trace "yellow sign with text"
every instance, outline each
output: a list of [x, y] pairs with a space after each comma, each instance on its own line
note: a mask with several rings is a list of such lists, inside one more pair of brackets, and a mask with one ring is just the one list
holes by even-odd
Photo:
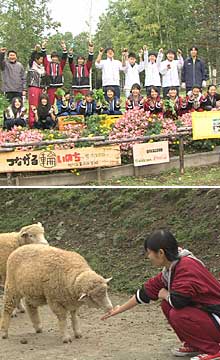
[[193, 141], [194, 140], [213, 139], [220, 138], [220, 111], [206, 111], [204, 112], [193, 112], [192, 115]]
[[111, 167], [121, 165], [121, 159], [120, 148], [117, 144], [116, 146], [110, 146], [94, 148], [94, 147], [68, 149], [62, 150], [48, 150], [26, 151], [17, 151], [6, 153], [0, 153], [0, 173], [29, 172], [55, 171], [60, 170], [85, 169], [103, 167]]

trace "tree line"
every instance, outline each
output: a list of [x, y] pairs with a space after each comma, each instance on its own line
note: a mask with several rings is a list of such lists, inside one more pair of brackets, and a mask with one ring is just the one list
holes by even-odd
[[[146, 43], [150, 49], [155, 50], [162, 47], [166, 50], [170, 48], [176, 49], [181, 48], [186, 57], [189, 49], [193, 44], [200, 48], [200, 56], [208, 63], [211, 80], [220, 82], [220, 0], [200, 0], [196, 1], [190, 0], [179, 1], [173, 0], [110, 0], [108, 9], [100, 17], [96, 33], [93, 38], [95, 45], [95, 57], [100, 47], [114, 46], [117, 58], [121, 57], [121, 52], [124, 47], [137, 52]], [[45, 37], [49, 38], [48, 45], [48, 51], [59, 50], [59, 43], [62, 38], [70, 48], [74, 44], [75, 53], [86, 53], [89, 34], [83, 32], [75, 37], [70, 31], [64, 34], [60, 32], [61, 24], [51, 18], [48, 6], [48, 0], [2, 0], [0, 11], [0, 43], [10, 49], [18, 50], [20, 62], [27, 64], [31, 50]], [[67, 82], [70, 81], [68, 73], [66, 71]], [[94, 81], [96, 82], [98, 78], [96, 73]]]

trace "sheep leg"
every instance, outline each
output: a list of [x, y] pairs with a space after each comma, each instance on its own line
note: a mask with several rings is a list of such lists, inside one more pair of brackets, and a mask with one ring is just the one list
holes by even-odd
[[25, 308], [22, 301], [21, 299], [17, 305], [17, 308], [20, 313], [25, 313]]
[[37, 334], [38, 333], [42, 333], [42, 327], [39, 315], [38, 308], [34, 306], [26, 301], [26, 303], [25, 301], [27, 311], [34, 328]]
[[63, 306], [58, 303], [50, 302], [48, 300], [48, 304], [51, 309], [58, 319], [59, 328], [63, 342], [63, 343], [67, 343], [72, 342], [72, 339], [67, 329], [67, 312], [66, 310]]
[[18, 299], [15, 293], [8, 288], [6, 286], [4, 297], [3, 299], [4, 303], [3, 308], [1, 325], [2, 337], [4, 339], [8, 338], [8, 331], [12, 314], [17, 304], [20, 300], [21, 299]]
[[75, 310], [70, 312], [71, 316], [72, 326], [75, 336], [75, 338], [81, 338], [82, 336], [80, 328], [79, 319], [77, 315], [77, 311]]
[[19, 300], [16, 305], [16, 308], [13, 310], [12, 317], [17, 317], [17, 314], [20, 313], [25, 313], [25, 309], [23, 305], [22, 300]]

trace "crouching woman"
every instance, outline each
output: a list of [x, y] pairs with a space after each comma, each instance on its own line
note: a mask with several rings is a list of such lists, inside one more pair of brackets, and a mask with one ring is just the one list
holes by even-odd
[[173, 349], [173, 354], [177, 356], [191, 356], [191, 360], [215, 360], [220, 359], [220, 283], [206, 268], [203, 263], [186, 250], [179, 250], [177, 242], [174, 236], [168, 230], [157, 230], [149, 238], [145, 240], [145, 249], [148, 257], [154, 266], [165, 268], [156, 277], [152, 278], [145, 283], [128, 302], [120, 306], [118, 306], [102, 317], [102, 320], [131, 309], [139, 304], [149, 303], [158, 299], [162, 300], [161, 305], [164, 314], [182, 343], [179, 349]]
[[32, 110], [34, 113], [34, 128], [40, 129], [42, 130], [55, 128], [57, 122], [56, 121], [56, 116], [54, 106], [50, 106], [49, 98], [47, 94], [42, 94], [40, 97], [38, 108], [34, 107], [33, 105]]
[[19, 126], [24, 127], [28, 124], [26, 123], [27, 119], [27, 110], [23, 107], [22, 102], [23, 101], [19, 98], [13, 98], [12, 103], [5, 111], [4, 114], [4, 123], [3, 127], [7, 130], [11, 130], [14, 126]]

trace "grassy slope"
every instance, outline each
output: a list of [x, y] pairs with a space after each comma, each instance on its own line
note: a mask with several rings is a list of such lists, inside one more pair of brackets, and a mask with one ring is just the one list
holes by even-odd
[[98, 189], [94, 190], [62, 189], [51, 190], [35, 189], [18, 189], [5, 190], [1, 189], [1, 197], [0, 210], [2, 215], [0, 225], [0, 232], [12, 231], [34, 221], [41, 221], [45, 226], [48, 239], [54, 245], [71, 250], [76, 250], [86, 257], [92, 267], [105, 276], [113, 276], [112, 288], [116, 290], [132, 291], [140, 285], [146, 277], [150, 276], [156, 272], [144, 258], [143, 241], [145, 234], [158, 227], [167, 226], [175, 233], [181, 244], [193, 250], [195, 254], [204, 260], [215, 274], [220, 273], [220, 263], [218, 255], [220, 251], [220, 238], [219, 234], [220, 224], [220, 190], [198, 190], [176, 189], [171, 190], [121, 189]]
[[[136, 177], [122, 177], [118, 179], [113, 179], [106, 181], [102, 182], [102, 186], [150, 186], [148, 187], [157, 186], [220, 186], [220, 169], [219, 165], [208, 166], [191, 168], [185, 168], [185, 174], [181, 176], [178, 168], [162, 173], [158, 175], [151, 175], [144, 177], [134, 178]], [[98, 185], [98, 182], [94, 182], [90, 185]]]

